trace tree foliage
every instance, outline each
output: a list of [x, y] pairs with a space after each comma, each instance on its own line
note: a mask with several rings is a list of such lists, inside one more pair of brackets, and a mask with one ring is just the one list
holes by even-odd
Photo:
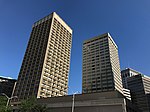
[[21, 102], [20, 108], [20, 112], [48, 112], [48, 107], [47, 109], [46, 105], [41, 105], [37, 103], [37, 99], [34, 97], [30, 97], [32, 98], [29, 98]]
[[0, 112], [11, 112], [11, 107], [10, 106], [6, 107], [7, 99], [5, 96], [0, 96]]
[[46, 105], [43, 105], [37, 104], [35, 108], [37, 112], [48, 112], [48, 107], [47, 109]]

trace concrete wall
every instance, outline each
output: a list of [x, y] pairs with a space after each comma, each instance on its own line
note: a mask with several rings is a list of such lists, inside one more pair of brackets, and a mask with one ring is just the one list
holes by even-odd
[[[126, 109], [126, 102], [124, 98], [120, 96], [121, 95], [117, 92], [113, 92], [115, 91], [111, 92], [105, 92], [99, 93], [85, 94], [75, 95], [75, 101], [74, 112], [127, 112]], [[73, 96], [71, 95], [69, 96], [60, 97], [46, 98], [42, 99], [38, 99], [38, 103], [41, 104], [45, 105], [49, 108], [49, 112], [71, 112], [72, 106], [73, 99], [72, 101]]]
[[[115, 105], [117, 106], [112, 105], [114, 106], [96, 106], [90, 107], [92, 106], [84, 107], [75, 107], [75, 108], [74, 112], [124, 112], [121, 105]], [[71, 108], [50, 108], [49, 112], [71, 112]]]

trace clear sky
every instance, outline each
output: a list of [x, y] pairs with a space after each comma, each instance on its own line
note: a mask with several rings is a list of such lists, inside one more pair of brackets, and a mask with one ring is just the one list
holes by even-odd
[[82, 87], [82, 44], [84, 40], [85, 40], [109, 31], [119, 48], [119, 53], [121, 69], [128, 67], [130, 67], [145, 74], [150, 76], [150, 35], [149, 37], [150, 29], [150, 0], [0, 0], [0, 75], [8, 77], [17, 78], [21, 65], [32, 27], [32, 24], [39, 19], [40, 19], [54, 11], [56, 11], [60, 16], [73, 30], [73, 38], [71, 60], [71, 65], [69, 77], [69, 84], [70, 88], [69, 93], [72, 91], [81, 91]]

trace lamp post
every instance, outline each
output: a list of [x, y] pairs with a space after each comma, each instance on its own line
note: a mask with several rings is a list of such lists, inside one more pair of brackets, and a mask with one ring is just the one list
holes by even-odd
[[6, 110], [8, 107], [9, 103], [12, 98], [19, 98], [17, 96], [13, 96], [9, 98], [5, 93], [2, 93], [2, 95], [4, 95], [7, 99]]
[[79, 94], [78, 90], [77, 92], [73, 93], [72, 100], [72, 112], [74, 112], [74, 108], [75, 100], [75, 96], [78, 92]]

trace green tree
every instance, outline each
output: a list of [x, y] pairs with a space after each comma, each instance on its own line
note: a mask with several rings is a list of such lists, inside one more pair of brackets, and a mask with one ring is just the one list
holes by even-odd
[[11, 107], [10, 106], [6, 107], [7, 99], [5, 96], [0, 96], [0, 112], [11, 112]]
[[36, 102], [36, 98], [32, 97], [30, 98], [29, 98], [25, 100], [22, 101], [20, 107], [20, 112], [34, 112], [35, 110]]
[[37, 103], [37, 99], [34, 97], [30, 97], [32, 98], [29, 98], [25, 100], [22, 101], [20, 107], [20, 112], [48, 112], [48, 107], [47, 109], [46, 105], [41, 105]]
[[37, 104], [35, 108], [37, 112], [48, 112], [49, 109], [45, 106], [47, 105], [43, 105]]

